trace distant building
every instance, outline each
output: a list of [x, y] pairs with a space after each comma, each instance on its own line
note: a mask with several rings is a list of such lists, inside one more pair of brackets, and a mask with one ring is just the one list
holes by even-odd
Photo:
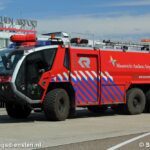
[[37, 26], [37, 21], [33, 20], [21, 19], [15, 19], [13, 18], [0, 16], [0, 49], [7, 47], [10, 43], [10, 36], [17, 33], [17, 34], [30, 33], [34, 33], [36, 32], [35, 29]]

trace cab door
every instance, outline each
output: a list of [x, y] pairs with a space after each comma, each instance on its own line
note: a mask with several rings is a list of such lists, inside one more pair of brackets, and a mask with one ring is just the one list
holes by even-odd
[[56, 49], [54, 48], [50, 49], [46, 49], [38, 51], [36, 51], [28, 55], [27, 55], [22, 64], [18, 72], [16, 80], [16, 86], [17, 90], [31, 100], [41, 100], [41, 99], [43, 95], [44, 90], [39, 84], [40, 79], [43, 74], [44, 73], [51, 69], [56, 52]]
[[77, 106], [90, 105], [95, 105], [99, 103], [99, 99], [98, 94], [99, 88], [100, 82], [99, 84], [98, 69], [99, 68], [98, 59], [99, 55], [97, 51], [91, 50], [82, 50], [72, 49], [70, 50], [71, 70], [70, 74], [71, 82], [75, 91], [75, 95], [76, 103]]

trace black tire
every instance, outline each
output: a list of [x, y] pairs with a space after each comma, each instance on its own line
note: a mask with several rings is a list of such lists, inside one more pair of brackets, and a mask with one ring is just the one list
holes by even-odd
[[30, 115], [31, 111], [31, 109], [28, 105], [24, 105], [13, 103], [6, 103], [6, 110], [8, 115], [13, 118], [18, 119], [22, 119], [26, 118]]
[[62, 121], [68, 118], [69, 115], [70, 105], [69, 97], [67, 93], [64, 89], [55, 89], [47, 93], [46, 97], [45, 98], [44, 105], [44, 109], [45, 115], [48, 120], [58, 121]]
[[137, 88], [133, 88], [127, 91], [126, 100], [126, 111], [127, 113], [132, 115], [139, 114], [143, 112], [145, 108], [146, 99], [145, 95], [141, 89]]
[[87, 107], [90, 112], [97, 113], [102, 113], [106, 111], [107, 110], [107, 106], [89, 106]]
[[143, 112], [149, 113], [150, 111], [150, 91], [149, 89], [146, 93], [146, 100], [145, 111]]

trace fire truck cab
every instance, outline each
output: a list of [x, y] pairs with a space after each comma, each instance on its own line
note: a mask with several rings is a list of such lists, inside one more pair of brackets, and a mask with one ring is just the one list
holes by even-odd
[[64, 120], [71, 114], [74, 113], [76, 107], [86, 107], [93, 112], [100, 112], [106, 110], [108, 106], [112, 106], [113, 109], [117, 110], [121, 110], [130, 114], [141, 114], [144, 110], [148, 111], [150, 103], [150, 65], [149, 61], [150, 55], [149, 51], [126, 51], [123, 49], [118, 49], [114, 50], [109, 48], [104, 50], [91, 47], [84, 47], [88, 40], [82, 39], [73, 39], [74, 46], [64, 46], [62, 41], [58, 40], [54, 41], [47, 41], [41, 46], [34, 35], [15, 35], [10, 38], [16, 45], [12, 48], [8, 48], [0, 52], [0, 94], [1, 98], [6, 104], [6, 109], [9, 116], [15, 118], [24, 118], [28, 117], [32, 109], [39, 109], [43, 110], [48, 120], [55, 120], [59, 121]]

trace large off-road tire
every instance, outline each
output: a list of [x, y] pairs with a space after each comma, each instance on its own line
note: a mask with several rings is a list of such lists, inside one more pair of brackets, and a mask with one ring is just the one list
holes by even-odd
[[31, 111], [31, 108], [27, 105], [23, 105], [16, 103], [6, 103], [6, 110], [8, 115], [13, 118], [18, 119], [22, 119], [26, 118], [30, 115]]
[[150, 111], [150, 91], [149, 89], [146, 93], [146, 103], [144, 112], [149, 113]]
[[106, 111], [107, 110], [107, 106], [89, 106], [87, 107], [90, 112], [97, 113], [102, 113]]
[[45, 96], [44, 106], [43, 106], [46, 118], [49, 120], [58, 121], [62, 121], [69, 117], [70, 104], [69, 97], [67, 93], [64, 89], [54, 89], [47, 93], [46, 98]]
[[145, 95], [141, 89], [137, 88], [133, 88], [127, 91], [126, 100], [126, 107], [125, 107], [128, 114], [135, 115], [135, 114], [139, 114], [143, 112], [145, 108], [146, 99]]

